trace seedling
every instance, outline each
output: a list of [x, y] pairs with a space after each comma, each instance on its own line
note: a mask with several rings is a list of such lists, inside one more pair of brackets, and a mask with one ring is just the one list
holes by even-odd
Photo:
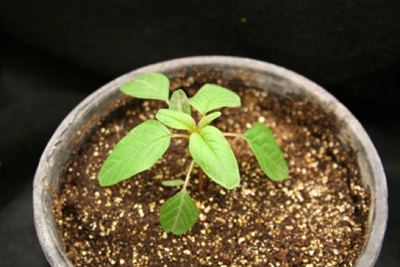
[[[222, 114], [218, 111], [210, 112], [221, 107], [236, 107], [241, 105], [240, 97], [230, 90], [214, 84], [206, 84], [189, 100], [183, 90], [174, 91], [169, 99], [169, 79], [161, 73], [149, 73], [140, 76], [119, 88], [123, 93], [137, 98], [161, 100], [166, 102], [169, 108], [157, 110], [156, 118], [145, 121], [130, 131], [124, 138], [119, 141], [104, 163], [98, 175], [100, 186], [109, 186], [131, 177], [153, 166], [169, 147], [171, 138], [189, 138], [189, 150], [191, 161], [185, 180], [177, 179], [164, 181], [163, 186], [182, 186], [181, 191], [162, 205], [160, 212], [160, 222], [163, 229], [174, 234], [182, 234], [189, 230], [196, 222], [199, 212], [195, 204], [187, 192], [187, 188], [193, 167], [197, 164], [208, 177], [225, 188], [232, 189], [239, 185], [240, 176], [236, 159], [231, 147], [225, 137], [240, 137], [247, 141], [262, 169], [269, 178], [276, 181], [280, 181], [288, 178], [288, 168], [281, 151], [270, 129], [264, 123], [255, 123], [245, 134], [224, 133], [209, 124]], [[198, 111], [202, 118], [197, 124], [191, 115], [192, 107]], [[172, 133], [167, 127], [184, 132]]]

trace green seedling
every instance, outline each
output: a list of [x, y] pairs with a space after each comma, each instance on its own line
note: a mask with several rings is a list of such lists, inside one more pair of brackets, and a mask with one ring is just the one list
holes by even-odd
[[[160, 211], [160, 222], [163, 229], [174, 234], [183, 234], [191, 228], [197, 220], [199, 212], [194, 202], [188, 194], [187, 189], [192, 170], [196, 164], [208, 177], [225, 188], [232, 189], [239, 185], [240, 177], [237, 161], [230, 145], [225, 137], [238, 137], [246, 140], [265, 174], [272, 180], [279, 181], [288, 178], [288, 167], [280, 149], [270, 129], [264, 123], [255, 123], [245, 134], [229, 133], [223, 133], [218, 129], [210, 124], [222, 114], [218, 111], [210, 112], [223, 107], [236, 107], [241, 105], [240, 97], [236, 93], [218, 85], [206, 84], [189, 100], [183, 90], [175, 90], [169, 99], [169, 79], [161, 73], [149, 73], [140, 76], [119, 88], [123, 93], [137, 98], [163, 100], [167, 103], [169, 109], [159, 109], [156, 115], [156, 119], [150, 119], [137, 126], [118, 142], [113, 150], [104, 163], [98, 175], [100, 186], [109, 186], [129, 178], [153, 166], [169, 147], [171, 138], [187, 138], [189, 142], [189, 150], [191, 161], [185, 180], [179, 179], [162, 181], [163, 186], [182, 186], [180, 192], [164, 203]], [[197, 124], [191, 114], [192, 107], [200, 113], [201, 118]], [[183, 130], [172, 133], [167, 127], [177, 130]]]

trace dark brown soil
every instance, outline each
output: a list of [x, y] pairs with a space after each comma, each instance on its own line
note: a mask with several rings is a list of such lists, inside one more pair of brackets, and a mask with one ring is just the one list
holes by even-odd
[[[149, 118], [153, 118], [157, 109], [164, 106], [160, 101], [134, 101], [114, 112], [113, 117], [104, 119], [93, 132], [88, 141], [72, 155], [62, 178], [62, 187], [54, 202], [53, 209], [68, 256], [76, 266], [305, 266], [352, 266], [361, 252], [365, 239], [370, 197], [361, 187], [356, 159], [356, 153], [339, 142], [335, 135], [338, 123], [333, 116], [324, 113], [305, 99], [295, 99], [289, 96], [284, 99], [279, 99], [260, 90], [244, 88], [238, 80], [224, 85], [239, 92], [242, 99], [242, 108], [222, 109], [223, 114], [214, 124], [224, 132], [244, 133], [256, 121], [264, 122], [275, 134], [290, 168], [290, 179], [280, 182], [273, 182], [264, 175], [246, 143], [239, 138], [229, 138], [238, 160], [241, 174], [241, 185], [229, 191], [206, 178], [203, 192], [197, 191], [197, 170], [194, 170], [188, 190], [200, 210], [199, 219], [193, 228], [184, 235], [177, 236], [163, 232], [158, 219], [159, 211], [163, 203], [178, 192], [178, 188], [162, 187], [161, 182], [168, 179], [184, 178], [190, 161], [187, 157], [187, 140], [174, 138], [169, 149], [153, 168], [114, 186], [103, 188], [98, 185], [97, 175], [102, 163], [117, 141], [136, 125]], [[183, 76], [171, 83], [173, 88], [184, 87], [190, 95], [206, 78], [200, 75], [189, 77]], [[216, 73], [207, 76], [207, 81], [221, 83]]]

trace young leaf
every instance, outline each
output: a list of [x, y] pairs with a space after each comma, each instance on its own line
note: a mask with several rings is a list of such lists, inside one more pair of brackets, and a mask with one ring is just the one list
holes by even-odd
[[191, 110], [189, 101], [184, 91], [180, 89], [175, 91], [174, 91], [171, 97], [170, 102], [169, 109], [182, 112], [187, 114], [190, 115], [191, 115]]
[[233, 107], [240, 106], [241, 103], [240, 98], [237, 94], [230, 90], [220, 86], [212, 84], [206, 84], [201, 87], [199, 91], [189, 100], [190, 104], [196, 108], [203, 116], [208, 112], [214, 109], [225, 107]]
[[130, 131], [124, 138], [120, 140], [104, 163], [98, 175], [99, 182], [101, 186], [109, 186], [129, 178], [134, 175], [149, 168], [154, 165], [157, 160], [162, 156], [169, 146], [171, 137], [171, 133], [166, 127], [156, 120], [147, 120]]
[[211, 179], [228, 189], [231, 189], [237, 186], [240, 182], [240, 178], [237, 161], [229, 144], [224, 137], [220, 130], [212, 126], [207, 126], [202, 129], [200, 133], [194, 133], [190, 136], [189, 145], [189, 150], [192, 156], [195, 161]]
[[195, 131], [196, 125], [196, 124], [193, 118], [189, 115], [185, 113], [173, 110], [167, 109], [161, 109], [157, 111], [156, 117], [157, 119], [164, 124], [172, 128], [182, 130], [187, 130], [191, 132]]
[[201, 129], [210, 124], [214, 119], [218, 118], [221, 114], [221, 112], [214, 112], [207, 115], [201, 119], [198, 125], [198, 128]]
[[163, 229], [167, 232], [171, 232], [177, 235], [182, 234], [189, 230], [195, 223], [198, 217], [199, 212], [196, 205], [190, 197], [185, 188], [176, 195], [170, 199], [161, 207], [160, 214], [160, 222]]
[[282, 153], [280, 148], [276, 142], [272, 132], [267, 126], [262, 123], [255, 123], [244, 135], [245, 139], [246, 139], [255, 155], [257, 160], [265, 174], [271, 179], [276, 181], [280, 181], [288, 178], [288, 167]]
[[121, 86], [120, 89], [123, 93], [137, 98], [162, 100], [168, 102], [169, 94], [169, 79], [164, 75], [160, 73], [148, 73], [139, 76], [133, 80]]
[[181, 179], [171, 179], [173, 180], [168, 180], [162, 181], [162, 185], [165, 186], [173, 187], [175, 186], [179, 186], [184, 184], [184, 181]]

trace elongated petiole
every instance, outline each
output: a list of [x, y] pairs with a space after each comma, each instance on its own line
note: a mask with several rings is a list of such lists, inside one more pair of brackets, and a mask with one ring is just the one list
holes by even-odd
[[189, 139], [191, 137], [189, 135], [185, 134], [172, 134], [171, 137], [180, 137]]
[[224, 136], [229, 137], [239, 137], [244, 139], [244, 135], [243, 134], [231, 133], [223, 133]]
[[185, 188], [187, 187], [190, 176], [191, 173], [195, 162], [195, 160], [193, 159], [189, 167], [189, 169], [185, 179], [185, 182], [183, 186], [183, 189], [187, 189]]

